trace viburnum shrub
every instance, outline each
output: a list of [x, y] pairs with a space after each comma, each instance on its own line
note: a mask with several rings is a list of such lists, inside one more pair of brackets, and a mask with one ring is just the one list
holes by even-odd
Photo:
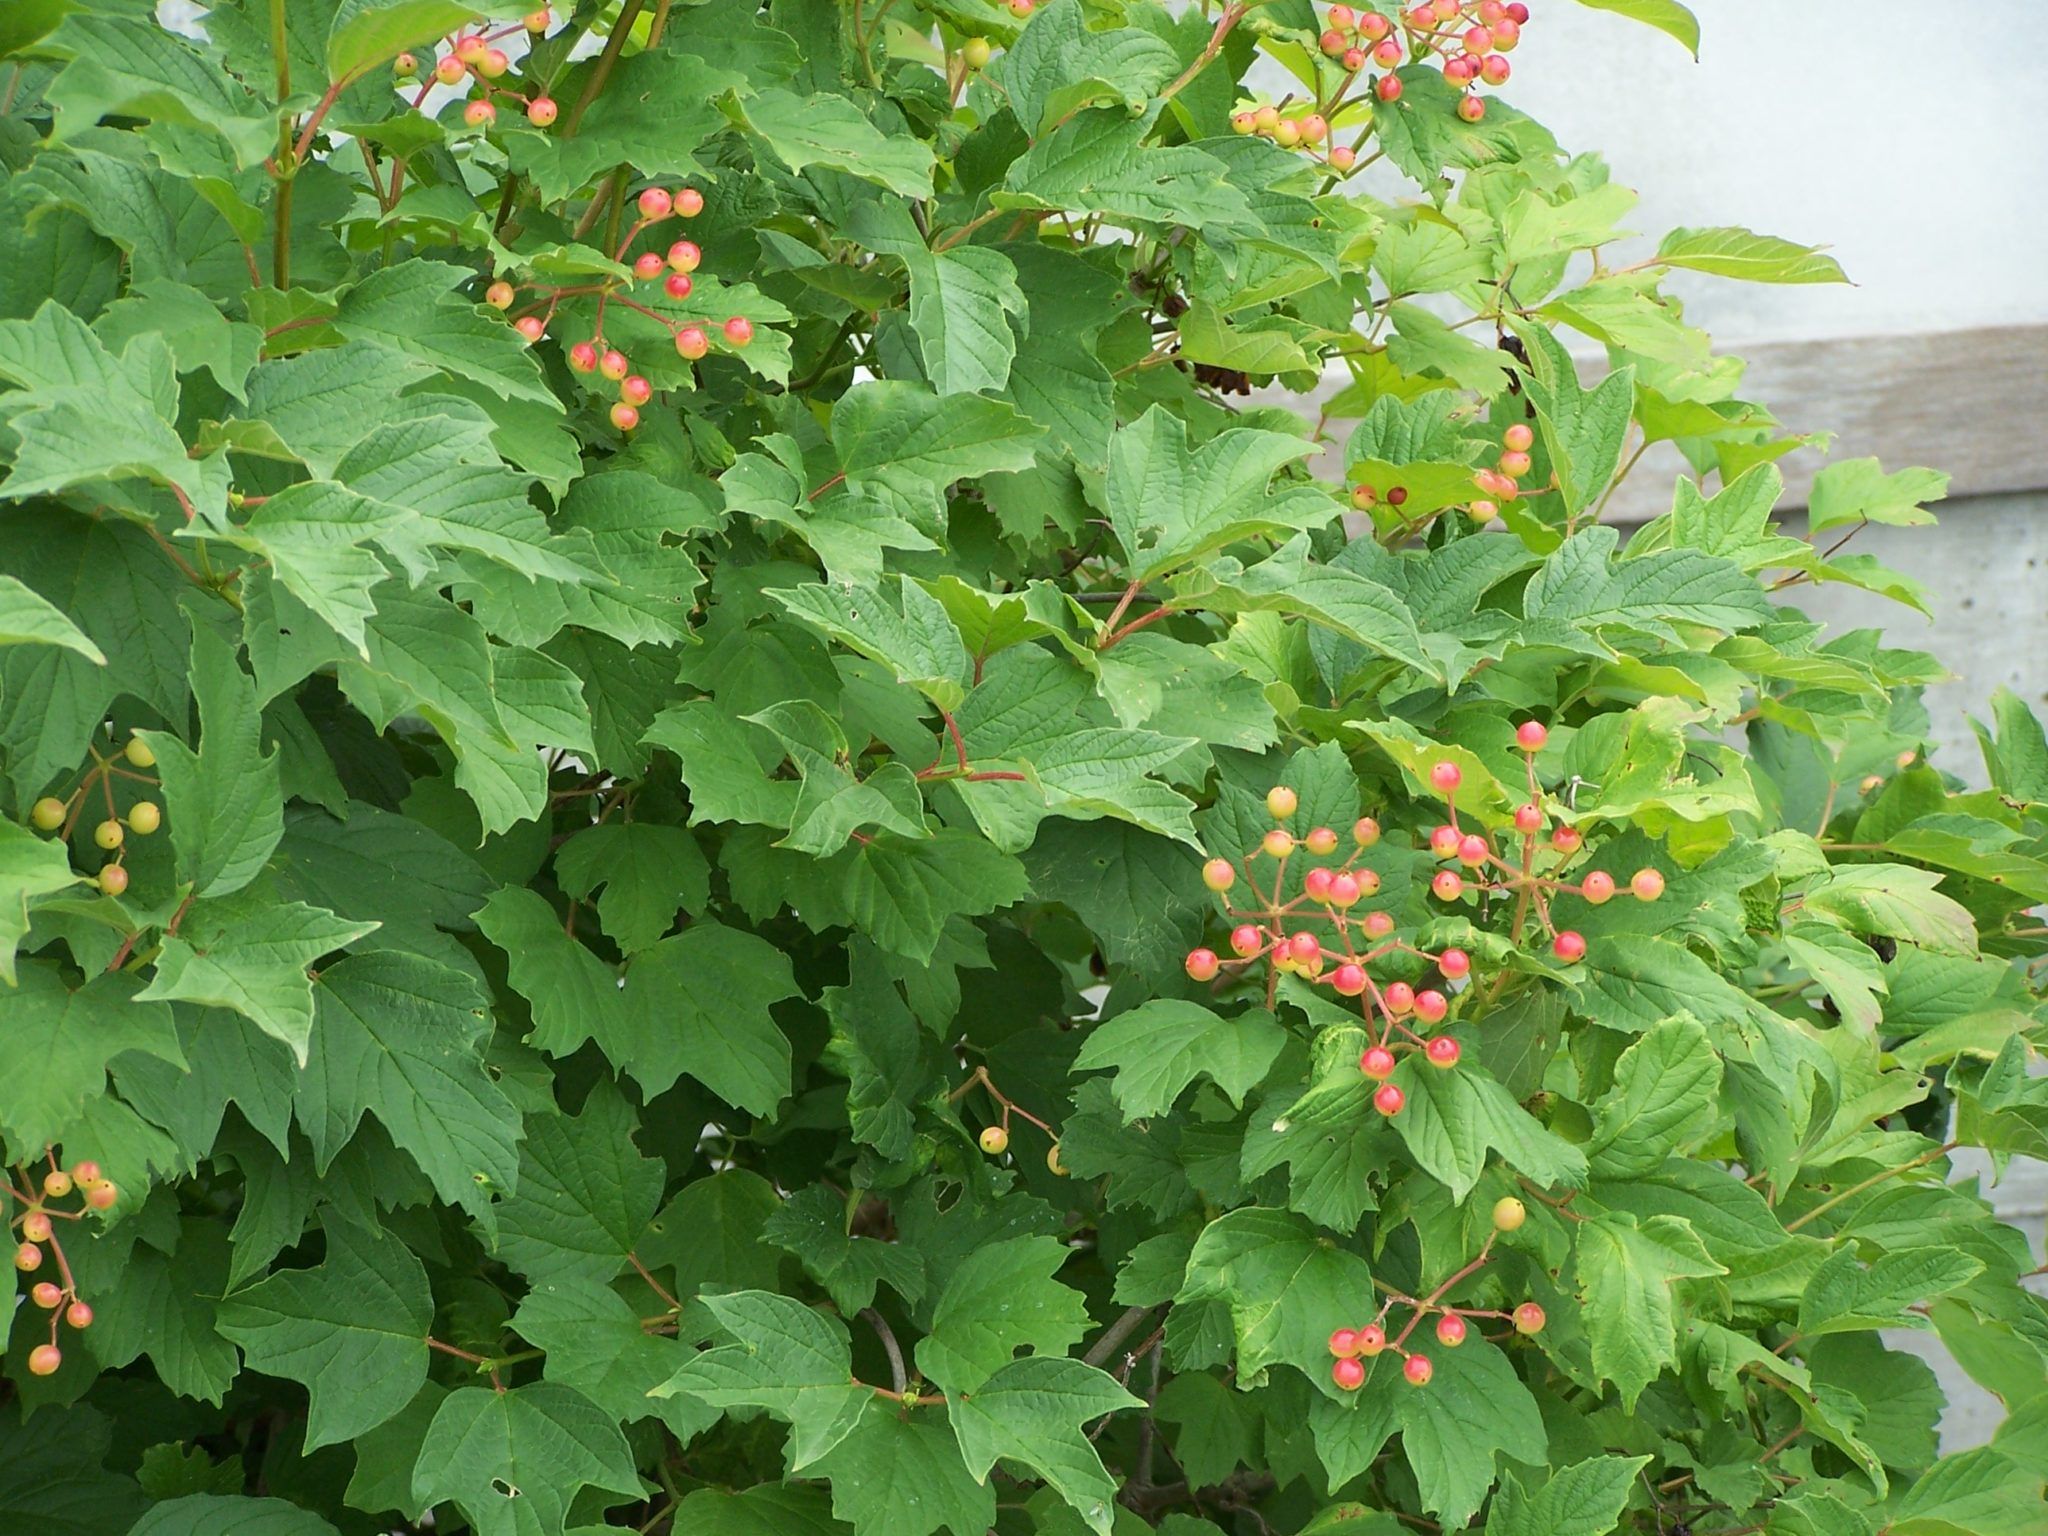
[[[2042, 975], [2048, 886], [2048, 737], [2016, 698], [1995, 699], [1979, 791], [1926, 760], [1932, 658], [1801, 618], [1799, 587], [1827, 581], [1925, 607], [1916, 582], [1845, 546], [1867, 522], [1925, 523], [1943, 477], [1851, 459], [1821, 470], [1802, 537], [1774, 524], [1784, 454], [1826, 440], [1780, 424], [1663, 289], [1672, 272], [1785, 284], [1841, 280], [1826, 254], [1736, 228], [1681, 229], [1620, 260], [1633, 195], [1513, 107], [1506, 53], [1547, 15], [1488, 0], [1387, 9], [1109, 0], [638, 0], [493, 16], [452, 0], [227, 0], [188, 20], [122, 0], [19, 0], [0, 26], [0, 1189], [20, 1277], [0, 1406], [0, 1530], [54, 1536], [676, 1533], [751, 1536], [1481, 1532], [1489, 1536], [2037, 1536], [2048, 1529], [2048, 1324], [2027, 1239], [1994, 1219], [1983, 1183], [2048, 1146]], [[1941, 1445], [1942, 1393], [1905, 1332], [1936, 1342], [2010, 1411], [1989, 1446]], [[1683, 459], [1669, 512], [1623, 538], [1606, 517], [1613, 490], [1658, 445]], [[1672, 0], [1597, 0], [1694, 45], [1692, 17]]]

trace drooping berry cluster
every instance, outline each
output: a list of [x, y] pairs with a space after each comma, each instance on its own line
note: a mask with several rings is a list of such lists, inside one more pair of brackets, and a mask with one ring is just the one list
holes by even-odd
[[1383, 71], [1372, 83], [1373, 94], [1384, 103], [1399, 100], [1404, 84], [1394, 71], [1403, 63], [1439, 62], [1444, 78], [1461, 91], [1457, 111], [1466, 122], [1480, 122], [1486, 109], [1478, 87], [1504, 85], [1512, 71], [1505, 55], [1517, 46], [1530, 9], [1518, 0], [1431, 0], [1397, 11], [1395, 20], [1374, 9], [1360, 12], [1345, 4], [1331, 6], [1319, 42], [1324, 55], [1338, 61], [1348, 75], [1356, 75], [1370, 64]]
[[[1381, 1084], [1372, 1100], [1379, 1113], [1392, 1117], [1405, 1107], [1406, 1093], [1391, 1079], [1401, 1053], [1419, 1052], [1430, 1065], [1446, 1071], [1457, 1066], [1462, 1048], [1449, 1033], [1420, 1033], [1443, 1024], [1463, 997], [1473, 967], [1470, 954], [1454, 946], [1431, 952], [1395, 936], [1395, 920], [1387, 911], [1361, 905], [1380, 891], [1380, 877], [1359, 860], [1382, 837], [1378, 822], [1366, 816], [1351, 828], [1351, 850], [1341, 863], [1317, 862], [1301, 876], [1301, 894], [1287, 899], [1287, 868], [1298, 853], [1324, 861], [1335, 855], [1340, 838], [1330, 827], [1316, 827], [1298, 842], [1285, 826], [1276, 825], [1238, 862], [1215, 856], [1202, 866], [1205, 885], [1224, 899], [1226, 914], [1237, 922], [1229, 934], [1227, 958], [1204, 946], [1191, 951], [1184, 962], [1189, 978], [1202, 983], [1265, 960], [1269, 1003], [1282, 972], [1330, 988], [1343, 998], [1358, 999], [1369, 1040], [1358, 1061], [1362, 1073]], [[1447, 756], [1428, 766], [1428, 782], [1445, 799], [1448, 819], [1430, 832], [1428, 847], [1445, 865], [1429, 882], [1433, 898], [1449, 907], [1496, 895], [1515, 899], [1512, 940], [1520, 942], [1533, 921], [1559, 962], [1576, 965], [1588, 952], [1584, 936], [1551, 922], [1550, 899], [1568, 890], [1599, 906], [1617, 894], [1614, 877], [1595, 869], [1571, 879], [1567, 868], [1583, 849], [1583, 835], [1572, 827], [1558, 826], [1545, 844], [1540, 835], [1546, 823], [1534, 760], [1549, 738], [1543, 724], [1528, 720], [1517, 729], [1517, 741], [1526, 759], [1529, 799], [1513, 813], [1519, 848], [1510, 859], [1486, 832], [1461, 826], [1456, 802], [1463, 771]], [[1434, 963], [1446, 986], [1417, 989], [1406, 980], [1379, 981], [1373, 966], [1404, 955]], [[1278, 824], [1294, 817], [1300, 803], [1294, 789], [1278, 785], [1266, 797], [1266, 810]], [[1644, 902], [1661, 896], [1665, 879], [1647, 867], [1630, 878], [1630, 891]], [[1250, 906], [1231, 905], [1229, 894], [1242, 881], [1253, 899]], [[1271, 886], [1260, 887], [1260, 858], [1271, 861]]]
[[[9, 1224], [20, 1237], [14, 1255], [14, 1267], [25, 1276], [42, 1272], [46, 1257], [55, 1263], [58, 1280], [38, 1280], [31, 1285], [30, 1300], [50, 1314], [49, 1342], [31, 1349], [27, 1362], [30, 1372], [41, 1377], [54, 1374], [63, 1362], [58, 1342], [60, 1320], [78, 1332], [92, 1325], [94, 1309], [80, 1296], [54, 1222], [82, 1220], [87, 1210], [105, 1212], [119, 1201], [119, 1187], [104, 1177], [98, 1163], [83, 1159], [66, 1172], [53, 1153], [48, 1153], [48, 1170], [37, 1183], [22, 1167], [4, 1189], [19, 1208]], [[76, 1209], [53, 1203], [65, 1201], [75, 1194], [80, 1202]]]
[[148, 836], [159, 830], [163, 820], [160, 805], [149, 799], [134, 800], [123, 818], [117, 810], [113, 780], [121, 777], [156, 789], [159, 780], [142, 771], [156, 765], [153, 751], [141, 737], [132, 735], [120, 753], [104, 755], [92, 748], [93, 763], [66, 797], [46, 796], [34, 802], [28, 817], [35, 830], [53, 833], [68, 843], [96, 786], [101, 792], [106, 816], [93, 827], [94, 845], [110, 855], [93, 878], [105, 895], [119, 896], [128, 889], [130, 878], [125, 862], [127, 833]]
[[[640, 411], [654, 395], [653, 384], [634, 370], [626, 354], [605, 341], [604, 319], [607, 306], [615, 303], [653, 320], [669, 332], [678, 355], [693, 363], [709, 354], [713, 342], [704, 324], [691, 321], [673, 321], [629, 296], [627, 279], [609, 278], [599, 283], [533, 286], [513, 325], [530, 344], [541, 340], [562, 300], [596, 295], [596, 334], [568, 347], [567, 363], [575, 373], [600, 377], [617, 385], [617, 398], [608, 410], [611, 422], [624, 433], [639, 426]], [[647, 249], [631, 258], [632, 281], [649, 284], [659, 280], [668, 298], [679, 301], [689, 298], [702, 257], [700, 246], [688, 239], [676, 239], [663, 250]], [[655, 185], [639, 192], [636, 202], [637, 215], [612, 257], [623, 264], [634, 244], [647, 231], [673, 217], [693, 220], [704, 208], [703, 194], [691, 186], [672, 191]], [[485, 303], [507, 312], [520, 303], [521, 287], [501, 277], [486, 289]], [[735, 314], [719, 327], [726, 344], [737, 351], [753, 341], [753, 323]]]
[[[1493, 1229], [1474, 1258], [1423, 1297], [1413, 1297], [1389, 1287], [1373, 1319], [1364, 1325], [1338, 1327], [1328, 1338], [1332, 1380], [1344, 1391], [1357, 1391], [1367, 1378], [1366, 1362], [1388, 1351], [1402, 1359], [1402, 1377], [1413, 1386], [1426, 1386], [1433, 1377], [1434, 1367], [1428, 1356], [1408, 1350], [1406, 1343], [1426, 1318], [1435, 1317], [1434, 1335], [1441, 1346], [1454, 1349], [1466, 1342], [1472, 1321], [1499, 1321], [1510, 1325], [1498, 1336], [1533, 1335], [1541, 1331], [1547, 1321], [1542, 1307], [1533, 1300], [1522, 1302], [1510, 1311], [1454, 1305], [1445, 1299], [1455, 1287], [1488, 1264], [1498, 1235], [1520, 1228], [1526, 1218], [1526, 1209], [1518, 1198], [1505, 1197], [1494, 1204]], [[1389, 1319], [1397, 1307], [1409, 1309], [1405, 1322], [1390, 1336]]]
[[[1510, 424], [1503, 433], [1502, 447], [1494, 465], [1474, 471], [1473, 487], [1484, 494], [1469, 501], [1465, 508], [1469, 516], [1482, 525], [1499, 515], [1500, 503], [1514, 501], [1524, 492], [1518, 481], [1532, 470], [1533, 430], [1524, 422]], [[1408, 498], [1407, 487], [1396, 485], [1381, 493], [1368, 483], [1353, 488], [1350, 501], [1356, 510], [1370, 511], [1383, 502], [1398, 515]], [[1427, 513], [1402, 530], [1410, 534], [1427, 522], [1432, 513]]]
[[[537, 82], [530, 87], [531, 95], [497, 83], [515, 67], [512, 57], [498, 43], [523, 32], [535, 38], [545, 35], [554, 21], [550, 8], [544, 7], [524, 15], [520, 21], [489, 31], [467, 31], [448, 36], [413, 98], [413, 107], [421, 108], [435, 85], [468, 91], [473, 85], [478, 93], [464, 105], [463, 119], [472, 128], [487, 129], [495, 123], [501, 102], [521, 108], [531, 125], [544, 129], [552, 125], [560, 114], [558, 105]], [[404, 51], [393, 60], [394, 80], [405, 85], [421, 78], [421, 61], [414, 53]]]

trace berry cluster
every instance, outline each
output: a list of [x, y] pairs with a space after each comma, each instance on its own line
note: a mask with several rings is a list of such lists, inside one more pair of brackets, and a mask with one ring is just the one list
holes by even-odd
[[[1382, 836], [1378, 821], [1365, 816], [1351, 828], [1352, 852], [1340, 863], [1316, 863], [1301, 878], [1301, 895], [1285, 900], [1287, 866], [1299, 851], [1323, 861], [1336, 853], [1339, 835], [1327, 826], [1313, 829], [1299, 841], [1280, 824], [1237, 863], [1218, 856], [1203, 864], [1203, 879], [1233, 920], [1227, 960], [1208, 947], [1195, 948], [1185, 958], [1186, 973], [1196, 982], [1214, 982], [1227, 969], [1266, 960], [1269, 1003], [1280, 973], [1292, 974], [1359, 1003], [1370, 1036], [1359, 1062], [1361, 1073], [1381, 1084], [1372, 1101], [1381, 1115], [1394, 1116], [1405, 1106], [1404, 1090], [1390, 1080], [1401, 1052], [1419, 1052], [1432, 1067], [1456, 1068], [1462, 1049], [1450, 1034], [1418, 1032], [1444, 1024], [1473, 969], [1470, 954], [1454, 946], [1431, 952], [1396, 937], [1393, 915], [1373, 907], [1359, 908], [1380, 890], [1380, 876], [1358, 861]], [[1563, 825], [1541, 839], [1546, 820], [1533, 761], [1549, 737], [1541, 722], [1527, 721], [1516, 732], [1527, 765], [1529, 800], [1513, 813], [1520, 847], [1513, 859], [1500, 852], [1487, 834], [1461, 826], [1456, 804], [1463, 771], [1447, 757], [1429, 765], [1428, 783], [1445, 798], [1448, 820], [1431, 831], [1427, 846], [1446, 865], [1429, 882], [1433, 897], [1450, 906], [1486, 895], [1515, 897], [1514, 940], [1533, 918], [1558, 961], [1574, 965], [1587, 955], [1586, 939], [1551, 922], [1550, 897], [1568, 890], [1599, 906], [1618, 892], [1613, 876], [1595, 869], [1570, 879], [1564, 870], [1584, 850], [1583, 834]], [[1406, 980], [1376, 981], [1371, 967], [1396, 955], [1433, 962], [1446, 985], [1418, 990]], [[1265, 808], [1278, 824], [1293, 818], [1300, 804], [1295, 790], [1281, 785], [1268, 792]], [[1639, 900], [1656, 900], [1664, 890], [1664, 877], [1651, 867], [1633, 874], [1628, 887]], [[1273, 864], [1270, 890], [1261, 890], [1256, 862], [1262, 855]], [[1255, 901], [1248, 908], [1228, 904], [1241, 878]]]
[[[513, 325], [530, 344], [541, 340], [560, 303], [567, 298], [596, 295], [596, 334], [569, 347], [567, 363], [576, 374], [597, 375], [617, 385], [617, 398], [608, 411], [612, 424], [624, 433], [639, 426], [641, 408], [653, 397], [653, 385], [645, 376], [634, 372], [626, 353], [606, 343], [603, 326], [606, 307], [614, 302], [659, 323], [669, 332], [678, 355], [694, 363], [711, 351], [711, 337], [702, 323], [673, 321], [628, 296], [628, 281], [614, 277], [597, 284], [534, 286]], [[689, 298], [702, 257], [701, 247], [689, 239], [676, 239], [665, 250], [647, 249], [631, 259], [632, 280], [644, 284], [659, 280], [668, 299], [679, 301]], [[635, 199], [638, 217], [626, 232], [612, 258], [623, 263], [636, 240], [649, 229], [674, 217], [693, 219], [705, 208], [702, 192], [688, 186], [672, 192], [659, 186], [644, 188]], [[488, 286], [484, 302], [503, 312], [520, 302], [520, 286], [501, 278]], [[720, 329], [727, 345], [738, 351], [753, 341], [753, 322], [738, 315], [726, 319]]]
[[[90, 1326], [94, 1317], [93, 1307], [79, 1296], [72, 1271], [56, 1233], [55, 1221], [79, 1221], [88, 1209], [101, 1213], [112, 1208], [119, 1200], [119, 1190], [94, 1161], [84, 1160], [65, 1171], [50, 1152], [48, 1172], [40, 1179], [40, 1194], [25, 1169], [16, 1168], [17, 1182], [0, 1186], [22, 1208], [9, 1224], [18, 1231], [20, 1240], [14, 1254], [14, 1267], [25, 1276], [41, 1272], [46, 1256], [54, 1262], [59, 1279], [35, 1281], [29, 1294], [35, 1305], [50, 1313], [49, 1342], [31, 1349], [26, 1364], [33, 1375], [52, 1376], [62, 1364], [62, 1353], [57, 1343], [60, 1320], [79, 1332]], [[80, 1207], [71, 1210], [51, 1203], [79, 1195]]]
[[1049, 1137], [1050, 1145], [1045, 1159], [1049, 1172], [1063, 1177], [1067, 1171], [1060, 1158], [1059, 1134], [1053, 1126], [1019, 1106], [998, 1088], [984, 1066], [979, 1066], [948, 1098], [956, 1102], [978, 1087], [984, 1089], [999, 1109], [999, 1119], [994, 1123], [984, 1126], [978, 1134], [977, 1143], [983, 1153], [991, 1157], [999, 1157], [1009, 1150], [1011, 1142], [1010, 1122], [1013, 1115], [1034, 1126]]
[[[522, 32], [534, 37], [544, 36], [553, 22], [552, 12], [546, 6], [525, 15], [520, 21], [491, 32], [461, 32], [448, 38], [412, 100], [418, 109], [436, 84], [451, 88], [478, 86], [480, 93], [464, 104], [463, 119], [470, 127], [488, 129], [497, 119], [500, 101], [520, 106], [530, 124], [544, 129], [555, 123], [560, 106], [542, 89], [527, 97], [512, 88], [495, 84], [512, 69], [513, 60], [497, 43]], [[396, 82], [409, 83], [421, 77], [421, 60], [406, 51], [396, 56], [392, 67]]]
[[54, 833], [68, 842], [96, 785], [101, 790], [106, 814], [93, 828], [93, 842], [110, 856], [94, 877], [99, 889], [108, 896], [119, 896], [128, 889], [130, 876], [124, 864], [127, 833], [149, 836], [162, 826], [161, 806], [146, 798], [132, 803], [124, 820], [117, 811], [112, 782], [115, 777], [136, 781], [155, 789], [159, 781], [142, 771], [155, 765], [156, 758], [142, 738], [132, 735], [117, 758], [93, 751], [94, 764], [65, 798], [46, 796], [35, 801], [28, 817], [35, 830]]
[[[1373, 1320], [1359, 1327], [1337, 1327], [1328, 1338], [1332, 1380], [1344, 1391], [1357, 1391], [1367, 1378], [1366, 1362], [1390, 1350], [1402, 1359], [1402, 1376], [1417, 1388], [1429, 1384], [1434, 1368], [1431, 1359], [1404, 1347], [1424, 1319], [1435, 1316], [1434, 1334], [1444, 1348], [1459, 1348], [1468, 1337], [1470, 1320], [1497, 1320], [1509, 1324], [1513, 1333], [1528, 1336], [1540, 1332], [1547, 1321], [1542, 1307], [1533, 1300], [1522, 1302], [1510, 1311], [1454, 1306], [1444, 1299], [1455, 1286], [1488, 1264], [1497, 1235], [1520, 1228], [1527, 1216], [1522, 1201], [1504, 1196], [1492, 1209], [1494, 1232], [1489, 1234], [1478, 1255], [1427, 1295], [1418, 1299], [1390, 1288]], [[1389, 1316], [1397, 1306], [1411, 1309], [1405, 1323], [1391, 1337], [1388, 1331]]]
[[[1465, 508], [1474, 521], [1483, 524], [1499, 515], [1499, 503], [1515, 501], [1523, 492], [1519, 482], [1532, 468], [1533, 429], [1523, 422], [1510, 424], [1503, 433], [1502, 448], [1493, 466], [1475, 471], [1472, 483], [1485, 496], [1473, 498]], [[1406, 487], [1398, 485], [1388, 488], [1383, 497], [1372, 485], [1359, 485], [1350, 493], [1353, 508], [1368, 512], [1382, 501], [1397, 513], [1409, 497]], [[1427, 516], [1414, 524], [1419, 528]]]
[[1404, 86], [1395, 71], [1405, 59], [1412, 63], [1439, 61], [1445, 79], [1460, 90], [1457, 114], [1468, 123], [1483, 120], [1486, 108], [1478, 86], [1505, 84], [1512, 71], [1505, 54], [1516, 48], [1530, 9], [1518, 0], [1428, 0], [1399, 11], [1397, 21], [1378, 11], [1358, 12], [1344, 3], [1330, 7], [1319, 42], [1324, 55], [1338, 61], [1348, 76], [1355, 76], [1370, 63], [1383, 71], [1372, 83], [1373, 94], [1383, 103], [1398, 100]]

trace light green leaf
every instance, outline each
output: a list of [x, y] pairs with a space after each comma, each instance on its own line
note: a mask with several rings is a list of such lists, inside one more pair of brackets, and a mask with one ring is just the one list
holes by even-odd
[[1485, 1527], [1486, 1536], [1609, 1536], [1620, 1520], [1638, 1475], [1652, 1458], [1646, 1456], [1626, 1457], [1608, 1455], [1589, 1458], [1558, 1470], [1533, 1491], [1512, 1471], [1505, 1477]]
[[1885, 475], [1878, 459], [1873, 457], [1837, 461], [1824, 466], [1817, 474], [1809, 496], [1809, 530], [1815, 533], [1845, 524], [1866, 521], [1896, 526], [1926, 526], [1936, 521], [1923, 504], [1945, 498], [1950, 477], [1945, 473], [1916, 467]]
[[1786, 284], [1848, 282], [1846, 275], [1834, 258], [1823, 254], [1821, 249], [1735, 227], [1672, 229], [1660, 244], [1656, 258], [1663, 264], [1740, 280]]
[[1699, 1133], [1715, 1111], [1722, 1068], [1703, 1028], [1689, 1019], [1671, 1019], [1631, 1045], [1614, 1067], [1614, 1084], [1596, 1105], [1594, 1135], [1587, 1149], [1596, 1177], [1627, 1178], [1652, 1172]]
[[195, 1493], [154, 1504], [128, 1531], [128, 1536], [337, 1536], [335, 1527], [312, 1512], [281, 1498]]
[[503, 396], [554, 406], [555, 400], [523, 338], [506, 322], [454, 290], [474, 277], [469, 269], [430, 260], [412, 259], [376, 269], [344, 295], [332, 323], [346, 339], [371, 342], [482, 385]]
[[905, 254], [910, 277], [910, 319], [919, 341], [926, 376], [939, 396], [1000, 390], [1007, 383], [1017, 344], [1011, 318], [1025, 316], [1027, 306], [1013, 265], [1001, 252], [987, 247], [967, 246], [933, 255], [920, 244]]
[[1677, 1312], [1672, 1287], [1678, 1281], [1727, 1273], [1711, 1256], [1689, 1222], [1662, 1214], [1641, 1220], [1621, 1212], [1605, 1212], [1575, 1225], [1577, 1283], [1594, 1372], [1615, 1385], [1625, 1406], [1632, 1405], [1663, 1368], [1677, 1365]]
[[1270, 1013], [1258, 1009], [1227, 1020], [1195, 1002], [1154, 998], [1092, 1027], [1075, 1064], [1076, 1069], [1114, 1069], [1112, 1092], [1127, 1121], [1165, 1113], [1195, 1078], [1208, 1075], [1236, 1105], [1264, 1076], [1286, 1042], [1287, 1035]]
[[858, 653], [886, 666], [902, 681], [927, 696], [942, 709], [958, 710], [972, 682], [970, 660], [956, 628], [936, 599], [909, 578], [898, 578], [894, 587], [823, 585], [774, 590], [768, 594], [797, 616]]
[[63, 612], [13, 576], [0, 574], [0, 645], [34, 644], [59, 646], [74, 651], [97, 665], [106, 666], [107, 657]]
[[481, 1387], [455, 1391], [442, 1402], [420, 1447], [412, 1485], [414, 1497], [423, 1505], [452, 1502], [467, 1516], [478, 1536], [554, 1536], [563, 1530], [570, 1504], [585, 1487], [631, 1498], [640, 1494], [632, 1453], [615, 1420], [582, 1394], [566, 1386], [544, 1382], [500, 1392]]
[[123, 973], [97, 976], [73, 992], [55, 965], [29, 961], [0, 988], [0, 1034], [7, 1042], [8, 1071], [0, 1074], [0, 1132], [11, 1147], [41, 1148], [58, 1139], [83, 1110], [87, 1099], [104, 1092], [108, 1060], [124, 1051], [145, 1053], [182, 1068], [185, 1064], [169, 1008], [139, 999], [134, 979]]
[[1081, 1362], [1061, 1357], [1034, 1356], [1011, 1362], [969, 1396], [949, 1400], [948, 1406], [960, 1451], [971, 1474], [984, 1485], [998, 1458], [1031, 1468], [1072, 1507], [1098, 1536], [1109, 1536], [1117, 1487], [1080, 1427], [1089, 1420], [1142, 1404], [1103, 1372]]
[[1894, 938], [1943, 953], [1974, 954], [1978, 946], [1974, 922], [1968, 910], [1936, 889], [1943, 875], [1899, 864], [1835, 865], [1825, 882], [1806, 892], [1804, 910], [1833, 922], [1854, 933]]
[[19, 943], [29, 932], [31, 903], [36, 899], [77, 885], [80, 877], [73, 873], [64, 843], [54, 838], [42, 836], [14, 822], [0, 822], [0, 982], [12, 987], [16, 980], [15, 962]]
[[426, 44], [457, 30], [461, 24], [484, 13], [462, 0], [341, 0], [335, 8], [326, 39], [326, 61], [330, 81], [340, 81], [392, 60], [400, 51]]
[[909, 134], [884, 134], [845, 96], [821, 92], [807, 98], [772, 88], [744, 98], [728, 97], [724, 104], [728, 116], [760, 137], [773, 155], [794, 171], [818, 164], [879, 184], [904, 197], [928, 199], [932, 196], [933, 153], [923, 141]]
[[1028, 1235], [981, 1245], [954, 1272], [939, 1295], [926, 1337], [918, 1343], [915, 1357], [919, 1370], [951, 1397], [973, 1396], [1024, 1347], [1040, 1356], [1063, 1355], [1091, 1326], [1084, 1296], [1053, 1278], [1069, 1257], [1066, 1245], [1054, 1236]]
[[1176, 1304], [1216, 1300], [1226, 1306], [1231, 1318], [1239, 1385], [1248, 1389], [1263, 1384], [1272, 1365], [1285, 1364], [1304, 1369], [1333, 1395], [1326, 1372], [1314, 1363], [1327, 1358], [1327, 1339], [1333, 1328], [1354, 1323], [1361, 1301], [1372, 1294], [1372, 1273], [1362, 1258], [1330, 1243], [1309, 1221], [1294, 1213], [1258, 1207], [1244, 1207], [1224, 1214], [1205, 1226], [1190, 1256]]

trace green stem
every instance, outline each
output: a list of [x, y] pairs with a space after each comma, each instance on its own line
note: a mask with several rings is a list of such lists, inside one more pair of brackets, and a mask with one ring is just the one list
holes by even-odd
[[1787, 1224], [1785, 1230], [1789, 1233], [1797, 1231], [1821, 1215], [1848, 1200], [1889, 1179], [1933, 1162], [1955, 1150], [1961, 1143], [1951, 1141], [1905, 1163], [1881, 1171], [1840, 1192]]
[[279, 143], [274, 174], [277, 179], [274, 219], [273, 280], [278, 290], [289, 288], [290, 268], [290, 228], [293, 187], [296, 169], [291, 115], [284, 105], [291, 93], [290, 65], [286, 21], [286, 0], [270, 0], [271, 35], [279, 105]]

